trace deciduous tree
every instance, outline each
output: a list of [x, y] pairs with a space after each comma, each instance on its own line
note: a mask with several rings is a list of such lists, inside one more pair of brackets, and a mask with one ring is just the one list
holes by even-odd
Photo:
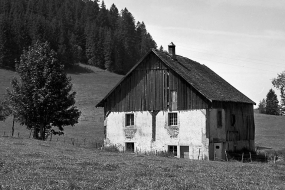
[[77, 123], [81, 112], [75, 107], [75, 92], [71, 92], [72, 88], [71, 79], [67, 77], [63, 69], [63, 65], [57, 61], [55, 52], [51, 50], [48, 43], [41, 43], [37, 42], [24, 51], [20, 58], [20, 61], [16, 68], [19, 75], [19, 79], [15, 78], [11, 81], [12, 86], [12, 90], [8, 90], [9, 104], [15, 118], [21, 125], [25, 125], [30, 129], [34, 129], [34, 138], [45, 140], [47, 131], [53, 127], [57, 127], [60, 131], [64, 130], [64, 126], [73, 125]]
[[278, 77], [276, 79], [275, 77], [272, 81], [273, 86], [280, 90], [281, 96], [281, 100], [280, 104], [281, 108], [281, 114], [284, 115], [285, 115], [285, 71], [284, 71], [276, 76]]

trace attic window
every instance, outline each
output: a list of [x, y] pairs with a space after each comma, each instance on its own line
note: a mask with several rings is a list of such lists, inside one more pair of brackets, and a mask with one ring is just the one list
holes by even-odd
[[222, 127], [222, 112], [223, 111], [219, 110], [217, 112], [217, 127], [220, 128]]
[[236, 122], [236, 119], [235, 114], [231, 114], [231, 126], [234, 126]]
[[177, 113], [168, 113], [168, 125], [171, 126], [177, 126]]
[[125, 119], [125, 126], [130, 126], [134, 125], [134, 114], [126, 114]]

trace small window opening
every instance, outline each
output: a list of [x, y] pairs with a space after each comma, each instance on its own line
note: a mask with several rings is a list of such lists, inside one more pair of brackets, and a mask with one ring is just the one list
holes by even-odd
[[220, 128], [222, 127], [222, 111], [220, 110], [218, 110], [217, 115], [217, 127]]
[[104, 126], [104, 139], [108, 138], [107, 137], [107, 126]]
[[221, 147], [217, 146], [216, 145], [216, 149], [219, 149]]
[[125, 119], [126, 117], [125, 126], [130, 126], [134, 125], [134, 114], [126, 114], [126, 115]]
[[132, 143], [128, 142], [127, 144], [126, 142], [126, 151], [129, 152], [134, 152], [134, 143]]
[[175, 156], [177, 156], [177, 146], [169, 145], [168, 148], [168, 152], [174, 155]]
[[236, 119], [235, 114], [231, 114], [231, 126], [234, 126], [236, 122]]
[[168, 113], [168, 125], [171, 126], [177, 126], [177, 113]]

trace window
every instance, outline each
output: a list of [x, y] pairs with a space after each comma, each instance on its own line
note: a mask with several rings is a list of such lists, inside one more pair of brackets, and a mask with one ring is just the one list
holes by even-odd
[[177, 156], [177, 146], [169, 145], [168, 148], [168, 152], [174, 155], [175, 156]]
[[235, 114], [231, 114], [231, 126], [234, 126], [236, 122], [236, 119]]
[[220, 110], [218, 110], [217, 115], [217, 127], [220, 128], [222, 127], [222, 111]]
[[177, 113], [168, 113], [168, 125], [171, 126], [176, 126], [177, 124]]
[[107, 137], [107, 126], [104, 126], [104, 139], [108, 138]]
[[176, 111], [177, 109], [177, 91], [171, 91], [171, 110]]
[[134, 125], [134, 114], [126, 114], [126, 115], [125, 119], [126, 117], [125, 126], [130, 126]]
[[134, 152], [134, 143], [128, 142], [130, 143], [126, 143], [126, 151], [129, 152]]

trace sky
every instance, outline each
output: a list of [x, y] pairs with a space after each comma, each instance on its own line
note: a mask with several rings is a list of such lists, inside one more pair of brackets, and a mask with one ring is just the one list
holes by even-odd
[[104, 0], [108, 10], [113, 2], [120, 11], [126, 7], [135, 18], [135, 22], [144, 22], [147, 30], [156, 42], [158, 47], [163, 46], [164, 50], [168, 50], [168, 43], [173, 42], [176, 46], [176, 54], [186, 57], [205, 65], [214, 71], [236, 88], [258, 104], [267, 94], [272, 87], [280, 99], [280, 92], [274, 88], [271, 82], [273, 78], [276, 78], [278, 73], [285, 71], [285, 0], [175, 0]]

